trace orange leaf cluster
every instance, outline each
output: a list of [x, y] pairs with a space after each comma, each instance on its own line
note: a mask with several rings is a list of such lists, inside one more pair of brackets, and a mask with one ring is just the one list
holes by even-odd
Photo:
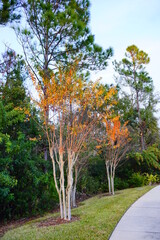
[[127, 126], [126, 128], [127, 122], [123, 125], [122, 126], [119, 118], [121, 117], [117, 116], [110, 121], [106, 121], [105, 119], [106, 129], [106, 130], [108, 141], [108, 145], [115, 147], [113, 148], [117, 148], [119, 147], [125, 143], [126, 143], [130, 140], [129, 137], [129, 132]]

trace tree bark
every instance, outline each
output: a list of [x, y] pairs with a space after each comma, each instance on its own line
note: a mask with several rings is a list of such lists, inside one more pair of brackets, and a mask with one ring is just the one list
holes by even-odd
[[145, 148], [144, 143], [144, 136], [142, 127], [142, 123], [140, 111], [139, 102], [139, 96], [138, 91], [136, 91], [136, 95], [137, 107], [138, 116], [139, 122], [140, 136], [141, 148], [142, 152]]
[[115, 194], [114, 185], [115, 169], [115, 166], [111, 165], [112, 170], [111, 171], [111, 183], [112, 191], [112, 195], [114, 195]]
[[63, 153], [60, 153], [60, 157], [59, 155], [60, 161], [60, 189], [62, 194], [62, 198], [63, 214], [63, 218], [66, 219], [66, 200], [65, 193], [64, 178], [64, 164], [63, 157]]
[[71, 218], [71, 199], [72, 185], [73, 181], [72, 170], [70, 167], [68, 174], [68, 180], [67, 195], [67, 211], [68, 219], [70, 222]]
[[71, 196], [73, 184], [73, 161], [72, 157], [73, 157], [70, 151], [68, 151], [68, 171], [67, 186], [67, 218], [70, 222], [71, 218]]
[[112, 195], [114, 195], [115, 194], [114, 189], [114, 179], [112, 175], [111, 180], [112, 191]]
[[111, 194], [114, 195], [114, 185], [113, 172], [113, 165], [114, 164], [110, 163], [110, 180], [111, 184], [110, 182], [111, 186]]
[[77, 207], [76, 202], [76, 191], [78, 176], [78, 169], [75, 165], [75, 174], [74, 185], [72, 189], [72, 199], [71, 197], [72, 204], [71, 202], [72, 207]]
[[111, 193], [111, 186], [110, 175], [109, 168], [109, 164], [106, 160], [106, 168], [108, 181], [108, 189], [110, 195]]
[[53, 172], [53, 176], [55, 184], [56, 189], [59, 197], [60, 209], [61, 218], [63, 218], [64, 217], [63, 212], [63, 207], [62, 202], [61, 191], [59, 187], [58, 187], [56, 175], [56, 170], [55, 161], [53, 155], [53, 150], [51, 146], [50, 148], [50, 155], [52, 162]]
[[61, 191], [59, 194], [59, 198], [60, 210], [60, 214], [62, 220], [64, 217], [63, 210], [63, 206], [62, 202]]

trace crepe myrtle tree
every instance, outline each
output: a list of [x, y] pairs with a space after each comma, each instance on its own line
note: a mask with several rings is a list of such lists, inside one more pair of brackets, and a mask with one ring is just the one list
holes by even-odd
[[129, 144], [130, 140], [129, 133], [127, 126], [127, 122], [122, 125], [120, 121], [119, 115], [109, 120], [104, 116], [103, 120], [102, 121], [105, 127], [105, 131], [104, 131], [103, 135], [99, 141], [99, 145], [97, 145], [97, 150], [98, 148], [100, 152], [104, 151], [106, 169], [108, 182], [108, 189], [109, 193], [114, 195], [115, 191], [114, 190], [114, 181], [116, 169], [122, 160], [129, 149], [130, 145]]
[[77, 160], [74, 166], [73, 177], [73, 184], [71, 198], [71, 206], [75, 208], [76, 207], [77, 207], [76, 201], [77, 185], [78, 181], [79, 181], [83, 174], [83, 168], [84, 170], [89, 163], [89, 158], [94, 155], [95, 155], [95, 151], [91, 145], [92, 140], [93, 142], [94, 132], [95, 132], [94, 129], [93, 129], [88, 138], [87, 136], [86, 142], [84, 142], [82, 151], [81, 151]]
[[[105, 50], [94, 41], [94, 36], [89, 29], [90, 13], [89, 9], [90, 5], [89, 0], [65, 0], [67, 1], [59, 0], [21, 0], [21, 8], [24, 12], [23, 16], [26, 22], [26, 26], [24, 27], [16, 25], [15, 30], [20, 43], [22, 45], [25, 58], [27, 64], [34, 74], [44, 93], [45, 98], [47, 98], [47, 82], [44, 84], [43, 78], [49, 81], [50, 77], [56, 70], [59, 63], [63, 65], [64, 69], [69, 64], [74, 64], [74, 60], [78, 58], [79, 59], [78, 70], [87, 76], [88, 70], [104, 69], [107, 65], [107, 61], [113, 54], [112, 47]], [[44, 156], [47, 161], [47, 152], [45, 150]], [[48, 116], [49, 108], [46, 107], [46, 112]]]
[[[98, 109], [113, 95], [113, 88], [102, 98], [104, 89], [102, 85], [96, 82], [86, 82], [80, 77], [76, 75], [75, 66], [69, 66], [66, 70], [59, 68], [57, 73], [52, 75], [49, 81], [44, 78], [42, 79], [47, 86], [46, 90], [47, 100], [42, 89], [33, 72], [30, 70], [31, 77], [39, 95], [38, 101], [35, 101], [40, 110], [43, 121], [43, 128], [47, 136], [49, 147], [49, 151], [53, 167], [53, 175], [56, 188], [59, 196], [60, 210], [61, 218], [71, 220], [71, 197], [73, 185], [73, 169], [79, 157], [80, 153], [84, 146], [86, 139], [92, 131], [97, 121], [100, 121], [101, 115], [98, 113]], [[46, 107], [49, 111], [49, 115], [46, 114]], [[65, 184], [65, 173], [67, 179]], [[105, 112], [109, 111], [106, 107]]]
[[98, 69], [99, 70], [103, 69], [107, 66], [107, 62], [113, 53], [111, 47], [105, 50], [97, 44], [95, 44], [94, 37], [89, 28], [90, 13], [89, 8], [90, 4], [88, 0], [68, 0], [64, 1], [60, 0], [21, 0], [21, 7], [24, 12], [24, 18], [26, 21], [26, 28], [16, 25], [15, 30], [22, 46], [27, 64], [34, 74], [40, 85], [47, 99], [46, 92], [47, 84], [44, 84], [43, 78], [49, 81], [51, 73], [57, 70], [56, 69], [60, 62], [65, 67], [73, 63], [75, 59], [79, 59], [79, 70], [81, 71], [85, 69], [86, 71]]

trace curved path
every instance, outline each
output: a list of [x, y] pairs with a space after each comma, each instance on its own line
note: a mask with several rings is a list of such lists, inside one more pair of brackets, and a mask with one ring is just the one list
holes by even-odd
[[160, 186], [157, 186], [144, 195], [133, 204], [127, 211], [121, 219], [114, 230], [109, 240], [152, 240], [160, 240]]

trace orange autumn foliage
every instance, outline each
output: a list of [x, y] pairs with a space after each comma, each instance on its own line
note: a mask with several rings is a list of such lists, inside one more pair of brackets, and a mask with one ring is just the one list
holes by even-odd
[[117, 148], [125, 144], [130, 141], [129, 134], [129, 132], [127, 126], [126, 126], [128, 122], [126, 122], [122, 125], [121, 126], [120, 118], [121, 117], [117, 116], [110, 121], [105, 121], [106, 127], [106, 132], [108, 141], [108, 145], [111, 147]]
[[[94, 128], [98, 121], [102, 121], [103, 115], [101, 112], [100, 108], [104, 107], [105, 111], [109, 115], [110, 108], [108, 102], [111, 102], [112, 97], [116, 90], [112, 87], [107, 93], [101, 83], [97, 82], [85, 82], [76, 72], [76, 66], [71, 66], [66, 70], [59, 68], [57, 73], [53, 73], [50, 79], [42, 78], [40, 86], [34, 75], [30, 72], [33, 83], [38, 94], [38, 100], [34, 102], [38, 105], [43, 123], [42, 126], [47, 136], [49, 147], [49, 151], [52, 162], [54, 179], [59, 198], [61, 213], [62, 217], [66, 218], [66, 211], [70, 219], [70, 209], [71, 193], [73, 182], [73, 168], [76, 163], [80, 153], [85, 147], [85, 143], [88, 136], [94, 132]], [[64, 185], [65, 176], [64, 173], [66, 173], [67, 179]], [[66, 204], [68, 205], [66, 209]]]

